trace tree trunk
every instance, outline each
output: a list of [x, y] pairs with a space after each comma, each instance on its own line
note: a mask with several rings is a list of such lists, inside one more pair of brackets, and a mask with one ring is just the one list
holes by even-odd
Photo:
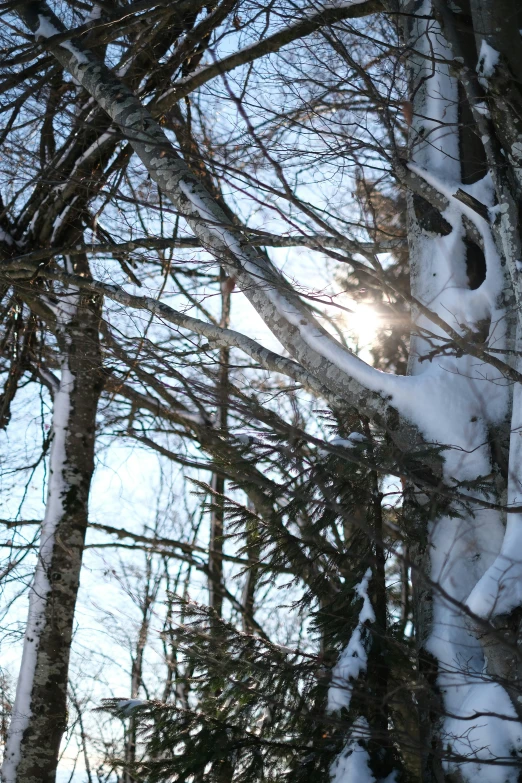
[[[241, 601], [243, 609], [242, 621], [243, 631], [251, 634], [254, 630], [254, 616], [256, 607], [255, 600], [258, 577], [258, 569], [257, 565], [261, 554], [258, 525], [255, 513], [252, 513], [252, 516], [246, 520], [245, 540], [247, 551], [247, 557], [250, 564], [245, 573]], [[247, 498], [247, 504], [248, 508], [255, 512], [255, 508], [250, 498]]]
[[90, 296], [70, 289], [62, 294], [57, 310], [57, 334], [61, 355], [61, 379], [54, 395], [53, 416], [53, 437], [50, 454], [47, 504], [41, 532], [38, 561], [29, 599], [29, 612], [21, 666], [2, 771], [3, 783], [54, 783], [61, 739], [67, 724], [66, 703], [69, 659], [75, 609], [88, 515], [88, 495], [94, 467], [94, 446], [97, 402], [102, 388], [101, 358], [98, 340], [99, 304]]
[[[426, 783], [439, 783], [444, 780], [472, 780], [474, 766], [452, 763], [452, 759], [480, 752], [480, 743], [486, 735], [492, 755], [503, 756], [501, 745], [495, 745], [494, 719], [486, 715], [493, 707], [497, 685], [482, 676], [487, 663], [479, 632], [467, 613], [466, 603], [501, 549], [505, 520], [500, 510], [461, 511], [461, 516], [445, 515], [432, 506], [429, 520], [419, 523], [417, 514], [413, 549], [414, 613], [418, 647], [418, 667], [422, 685], [418, 700], [423, 760], [422, 779]], [[444, 318], [451, 326], [470, 331], [477, 343], [487, 334], [490, 344], [501, 350], [513, 345], [514, 319], [509, 307], [512, 296], [502, 240], [486, 225], [482, 247], [464, 240], [460, 216], [449, 207], [442, 215], [417, 195], [409, 194], [409, 232], [412, 296]], [[408, 45], [421, 54], [410, 57], [413, 120], [410, 133], [411, 161], [444, 186], [447, 182], [454, 192], [461, 183], [481, 202], [487, 198], [487, 160], [467, 97], [448, 64], [455, 55], [434, 20], [409, 17], [404, 24]], [[438, 356], [430, 362], [424, 358], [438, 343], [422, 335], [422, 328], [437, 333], [432, 322], [416, 312], [416, 334], [411, 337], [410, 375], [435, 374], [434, 363], [447, 378], [446, 387], [452, 383], [450, 375], [463, 377], [454, 383], [453, 403], [461, 407], [461, 424], [445, 434], [443, 421], [434, 439], [450, 445], [445, 452], [444, 478], [448, 484], [491, 476], [485, 496], [503, 503], [506, 498], [506, 473], [501, 464], [508, 447], [511, 394], [506, 383], [477, 371], [468, 358]], [[469, 292], [479, 288], [495, 267], [503, 282], [489, 313], [470, 321], [462, 306]], [[513, 710], [504, 691], [497, 711], [510, 716]], [[465, 37], [460, 41], [471, 59], [473, 48]], [[415, 4], [405, 3], [402, 10], [413, 13]], [[474, 732], [478, 724], [484, 724], [480, 740]], [[495, 386], [498, 397], [495, 401], [490, 389]], [[505, 644], [500, 657], [507, 659]], [[473, 717], [484, 712], [487, 717]]]
[[[152, 573], [152, 557], [148, 554], [146, 558], [145, 579], [140, 604], [141, 616], [131, 668], [131, 683], [130, 696], [131, 700], [138, 699], [143, 685], [143, 667], [145, 651], [148, 640], [151, 616], [157, 597], [160, 582], [159, 578]], [[128, 724], [125, 734], [125, 767], [123, 775], [123, 783], [138, 783], [132, 772], [132, 768], [136, 762], [136, 755], [138, 730], [137, 721], [132, 709], [128, 718]]]
[[[223, 598], [223, 560], [224, 506], [225, 480], [223, 475], [217, 471], [212, 474], [212, 491], [213, 489], [210, 529], [209, 556], [209, 607], [213, 609], [220, 618], [222, 616]], [[217, 420], [220, 431], [226, 436], [228, 420], [229, 366], [230, 348], [222, 347], [219, 352], [219, 360], [218, 379], [216, 392]], [[222, 268], [220, 272], [221, 296], [221, 309], [220, 326], [228, 329], [230, 320], [231, 292], [234, 283], [233, 278], [228, 278], [225, 272]]]

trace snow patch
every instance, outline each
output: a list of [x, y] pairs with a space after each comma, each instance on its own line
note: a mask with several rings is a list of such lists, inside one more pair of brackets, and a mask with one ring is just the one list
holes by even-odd
[[[507, 513], [506, 529], [499, 555], [478, 582], [469, 596], [466, 604], [473, 613], [485, 619], [490, 619], [502, 614], [508, 614], [517, 607], [522, 605], [522, 513]], [[513, 410], [511, 422], [508, 479], [508, 506], [522, 506], [522, 482], [521, 477], [522, 455], [522, 391], [521, 384], [516, 384], [513, 393]], [[521, 351], [522, 335], [519, 335], [517, 349]], [[522, 359], [517, 361], [517, 369], [522, 372]]]
[[[39, 25], [35, 33], [35, 40], [38, 41], [43, 38], [45, 39], [50, 38], [61, 33], [48, 18], [39, 13], [38, 17], [39, 21]], [[78, 63], [86, 64], [90, 61], [87, 56], [69, 41], [63, 41], [58, 45], [71, 53]]]
[[[449, 182], [438, 177], [413, 163], [408, 163], [409, 168], [447, 198], [451, 205], [442, 215], [454, 226], [455, 218], [464, 215], [475, 225], [482, 237], [486, 262], [486, 279], [478, 289], [472, 291], [466, 288], [459, 289], [454, 304], [458, 309], [464, 322], [472, 328], [480, 320], [490, 315], [502, 290], [503, 278], [500, 261], [496, 248], [489, 223], [473, 209], [460, 201], [454, 195], [459, 188], [471, 192], [471, 187], [466, 188], [457, 182]], [[491, 198], [490, 178], [486, 177], [480, 184], [480, 191], [485, 200]], [[477, 199], [477, 189], [472, 194]], [[486, 203], [486, 207], [494, 205]], [[459, 306], [459, 299], [463, 300]]]
[[354, 723], [347, 743], [330, 768], [330, 783], [377, 783], [369, 766], [369, 754], [360, 741], [369, 737], [369, 727], [366, 719], [360, 717]]
[[522, 158], [522, 141], [517, 141], [512, 144], [511, 150], [511, 154], [514, 160], [519, 163]]
[[108, 139], [110, 139], [115, 133], [110, 130], [101, 134], [82, 154], [76, 161], [72, 170], [69, 176], [72, 178], [78, 169], [92, 154], [103, 146]]
[[[520, 767], [520, 758], [522, 754], [522, 726], [514, 720], [516, 713], [505, 690], [499, 685], [488, 681], [484, 678], [477, 678], [467, 697], [461, 704], [458, 712], [463, 718], [446, 718], [444, 744], [451, 743], [452, 752], [466, 757], [466, 763], [446, 762], [444, 766], [448, 772], [454, 772], [459, 769], [465, 774], [465, 779], [477, 783], [517, 783]], [[513, 766], [480, 763], [498, 759], [508, 762], [512, 759]], [[479, 717], [465, 717], [486, 712]]]
[[369, 765], [370, 758], [363, 742], [368, 739], [370, 735], [369, 725], [365, 718], [359, 717], [353, 723], [347, 743], [330, 767], [330, 783], [397, 783], [397, 771], [393, 771], [383, 779], [376, 781]]
[[55, 240], [56, 235], [63, 223], [65, 219], [73, 204], [77, 197], [74, 197], [73, 199], [56, 218], [53, 225], [53, 229], [51, 238], [51, 242]]
[[101, 6], [97, 4], [93, 4], [93, 5], [89, 13], [86, 15], [85, 20], [86, 23], [96, 21], [100, 19], [102, 14], [102, 10]]
[[368, 568], [362, 580], [355, 588], [356, 595], [363, 600], [363, 605], [359, 616], [357, 625], [346, 647], [341, 653], [337, 662], [332, 671], [332, 679], [328, 690], [327, 711], [331, 713], [350, 706], [352, 690], [352, 682], [357, 679], [362, 672], [366, 671], [367, 665], [367, 652], [366, 647], [368, 642], [364, 640], [365, 631], [364, 624], [375, 622], [375, 615], [368, 594], [368, 587], [372, 575], [371, 568]]
[[336, 437], [329, 441], [329, 445], [335, 446], [339, 446], [347, 448], [355, 448], [358, 443], [363, 443], [367, 441], [367, 438], [362, 434], [357, 432], [353, 432], [346, 438]]
[[118, 712], [123, 716], [128, 717], [132, 715], [133, 711], [137, 708], [148, 704], [148, 700], [134, 699], [129, 699], [127, 700], [119, 700], [115, 703], [115, 707]]
[[479, 54], [478, 62], [476, 70], [480, 77], [484, 77], [486, 79], [492, 76], [498, 64], [500, 55], [498, 51], [496, 50], [483, 39], [481, 43], [481, 48]]
[[490, 111], [488, 107], [485, 102], [477, 102], [474, 107], [475, 111], [484, 116], [487, 118], [490, 118]]

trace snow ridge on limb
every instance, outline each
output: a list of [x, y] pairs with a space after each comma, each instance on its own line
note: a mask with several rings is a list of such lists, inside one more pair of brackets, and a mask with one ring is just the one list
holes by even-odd
[[330, 783], [397, 783], [397, 772], [395, 771], [377, 781], [372, 772], [369, 765], [370, 757], [364, 745], [370, 734], [368, 722], [363, 718], [358, 718], [353, 724], [349, 739], [344, 749], [335, 760], [330, 769]]
[[[475, 226], [481, 237], [486, 263], [486, 274], [484, 282], [475, 290], [454, 286], [451, 290], [458, 293], [453, 301], [441, 301], [440, 296], [438, 303], [453, 315], [458, 326], [467, 326], [473, 330], [482, 319], [493, 316], [504, 287], [504, 276], [501, 268], [500, 259], [488, 220], [475, 209], [463, 200], [467, 194], [461, 183], [454, 183], [444, 180], [414, 163], [409, 163], [408, 167], [413, 172], [424, 179], [427, 183], [440, 192], [448, 200], [449, 206], [442, 215], [456, 228], [455, 216], [458, 220], [465, 215]], [[474, 190], [479, 190], [484, 199], [491, 201], [492, 190], [489, 176], [487, 174], [483, 181], [475, 184]], [[491, 203], [491, 213], [494, 214], [494, 208]], [[484, 204], [485, 209], [488, 210], [488, 205]]]
[[332, 677], [328, 692], [327, 711], [331, 713], [350, 706], [352, 686], [351, 685], [367, 667], [367, 642], [363, 637], [366, 624], [375, 622], [375, 614], [368, 595], [368, 589], [372, 574], [371, 568], [368, 568], [361, 582], [357, 584], [354, 590], [358, 598], [363, 599], [363, 605], [359, 614], [358, 623], [347, 645], [340, 655], [337, 662], [332, 671]]
[[330, 783], [377, 783], [373, 775], [369, 766], [369, 755], [363, 743], [368, 738], [370, 733], [367, 719], [359, 717], [353, 724], [348, 741], [343, 749], [334, 761], [330, 769]]

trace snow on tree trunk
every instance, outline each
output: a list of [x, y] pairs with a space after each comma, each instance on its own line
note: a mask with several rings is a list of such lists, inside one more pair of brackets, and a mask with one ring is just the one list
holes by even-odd
[[69, 657], [74, 614], [87, 521], [87, 501], [94, 464], [94, 438], [97, 401], [101, 390], [100, 359], [98, 340], [98, 309], [77, 291], [67, 290], [56, 307], [57, 325], [56, 334], [61, 354], [61, 376], [54, 394], [52, 426], [53, 436], [50, 454], [47, 503], [41, 531], [38, 560], [29, 598], [29, 611], [20, 670], [2, 769], [2, 782], [9, 783], [51, 783], [55, 778], [60, 742], [67, 723], [66, 705]]
[[[481, 633], [460, 605], [464, 606], [486, 573], [491, 576], [503, 540], [505, 519], [498, 510], [479, 508], [460, 517], [436, 516], [430, 523], [427, 547], [417, 546], [416, 622], [419, 646], [419, 666], [428, 688], [436, 688], [421, 707], [424, 726], [424, 780], [439, 780], [442, 773], [434, 751], [463, 757], [443, 764], [445, 773], [467, 781], [513, 781], [518, 775], [516, 767], [480, 765], [480, 760], [508, 759], [514, 749], [521, 749], [520, 727], [515, 721], [521, 705], [511, 702], [505, 689], [491, 675], [480, 639]], [[462, 222], [464, 212], [451, 196], [460, 188], [491, 208], [495, 203], [490, 173], [464, 184], [463, 159], [467, 152], [459, 138], [459, 88], [446, 62], [453, 57], [436, 21], [418, 18], [409, 28], [409, 44], [421, 54], [412, 59], [413, 117], [411, 139], [413, 169], [450, 198], [450, 206], [442, 215], [417, 196], [409, 196], [412, 295], [462, 333], [487, 333], [490, 345], [502, 351], [512, 339], [512, 320], [506, 310], [504, 292], [509, 286], [488, 223], [474, 214], [470, 216], [482, 235], [485, 269], [481, 279], [472, 279], [471, 259], [480, 257], [480, 250], [465, 243]], [[505, 484], [492, 443], [503, 439], [505, 448], [511, 404], [509, 386], [494, 371], [471, 358], [437, 355], [430, 361], [422, 360], [437, 345], [419, 334], [412, 339], [410, 374], [429, 378], [438, 400], [445, 405], [415, 418], [427, 439], [449, 445], [445, 451], [444, 478], [449, 485], [491, 476], [488, 498], [505, 502]], [[429, 320], [419, 314], [416, 320], [419, 330], [438, 331]], [[439, 693], [447, 716], [434, 722]], [[427, 572], [436, 587], [429, 593], [421, 574]], [[430, 15], [429, 3], [416, 12]], [[505, 659], [508, 655], [505, 646], [498, 654]], [[502, 433], [500, 437], [491, 437], [492, 430]], [[490, 711], [508, 719], [488, 716]], [[501, 577], [498, 567], [492, 579]], [[470, 606], [477, 613], [477, 601]]]
[[[385, 551], [383, 544], [383, 516], [378, 474], [372, 471], [368, 476], [368, 499], [360, 505], [366, 506], [365, 523], [373, 543], [368, 558], [372, 565], [365, 570], [353, 590], [361, 608], [355, 615], [349, 607], [345, 607], [346, 619], [350, 618], [353, 630], [332, 671], [327, 697], [326, 711], [343, 726], [349, 726], [342, 750], [334, 759], [330, 767], [331, 780], [335, 783], [400, 783], [403, 779], [403, 764], [395, 749], [390, 730], [390, 707], [388, 702], [391, 676], [390, 656], [393, 652], [389, 644], [386, 587]], [[346, 441], [339, 438], [333, 442], [344, 442], [348, 448], [361, 441], [370, 444], [372, 435], [370, 427], [366, 424], [364, 436], [353, 432]], [[354, 559], [352, 568], [364, 567], [365, 557], [359, 553]]]

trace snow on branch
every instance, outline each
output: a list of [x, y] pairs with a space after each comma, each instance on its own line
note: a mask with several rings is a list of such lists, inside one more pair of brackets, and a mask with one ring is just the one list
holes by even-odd
[[51, 39], [57, 36], [61, 37], [59, 45], [70, 52], [77, 62], [85, 64], [90, 61], [84, 52], [76, 47], [70, 40], [62, 40], [61, 32], [53, 23], [50, 18], [40, 13], [38, 16], [39, 21], [39, 25], [34, 32], [37, 43], [43, 39]]
[[[363, 601], [357, 624], [347, 645], [341, 653], [332, 673], [332, 680], [328, 691], [327, 712], [334, 713], [350, 707], [353, 685], [360, 675], [367, 670], [368, 648], [371, 643], [369, 636], [368, 625], [375, 622], [375, 614], [368, 593], [369, 584], [372, 577], [372, 570], [368, 568], [362, 580], [355, 588], [356, 596]], [[347, 742], [330, 767], [330, 783], [396, 783], [396, 772], [394, 771], [383, 780], [376, 781], [370, 767], [370, 756], [364, 744], [370, 739], [370, 728], [366, 718], [359, 716], [352, 724]]]
[[477, 66], [477, 71], [481, 84], [487, 88], [487, 79], [492, 76], [498, 64], [500, 57], [499, 52], [492, 47], [485, 39], [482, 39]]
[[348, 741], [341, 752], [334, 761], [330, 769], [330, 783], [377, 783], [372, 773], [369, 765], [370, 757], [363, 743], [369, 738], [370, 732], [368, 722], [363, 718], [359, 717], [353, 724]]
[[369, 644], [367, 626], [375, 621], [375, 614], [368, 595], [368, 589], [372, 576], [371, 568], [368, 568], [362, 580], [355, 588], [356, 596], [364, 601], [359, 615], [357, 624], [347, 645], [340, 655], [338, 660], [333, 669], [331, 683], [328, 691], [327, 712], [335, 712], [350, 706], [353, 683], [367, 667], [367, 648]]

